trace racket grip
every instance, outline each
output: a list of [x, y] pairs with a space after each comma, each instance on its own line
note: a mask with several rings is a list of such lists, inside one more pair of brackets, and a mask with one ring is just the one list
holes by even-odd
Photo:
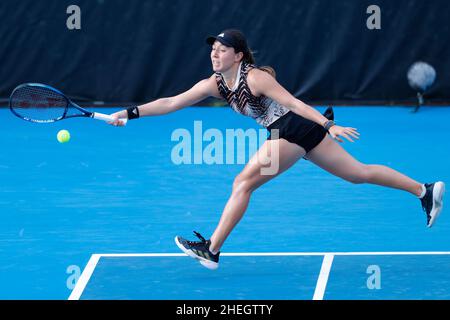
[[[106, 122], [110, 122], [114, 121], [113, 117], [109, 115], [96, 112], [95, 111], [92, 115], [92, 118], [99, 120], [105, 121]], [[124, 118], [120, 118], [120, 119], [123, 123], [125, 126], [127, 123], [128, 119]]]

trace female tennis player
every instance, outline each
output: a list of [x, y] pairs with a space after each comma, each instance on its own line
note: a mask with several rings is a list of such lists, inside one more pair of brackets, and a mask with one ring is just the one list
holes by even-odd
[[[367, 165], [357, 161], [338, 144], [346, 139], [352, 142], [360, 136], [356, 128], [339, 126], [316, 110], [293, 96], [276, 81], [273, 69], [256, 67], [254, 58], [243, 34], [238, 30], [226, 30], [217, 36], [209, 37], [206, 41], [212, 48], [210, 56], [214, 73], [208, 78], [200, 81], [187, 91], [175, 96], [159, 99], [149, 103], [117, 112], [111, 115], [116, 119], [111, 125], [122, 126], [120, 118], [136, 119], [140, 117], [167, 114], [195, 104], [208, 97], [214, 97], [226, 100], [235, 111], [253, 118], [261, 125], [270, 130], [271, 134], [234, 181], [231, 194], [225, 207], [217, 227], [208, 241], [194, 230], [200, 241], [189, 241], [179, 236], [175, 237], [175, 241], [180, 249], [209, 269], [218, 268], [220, 250], [224, 242], [245, 213], [252, 193], [261, 185], [279, 175], [303, 157], [325, 170], [352, 183], [367, 183], [404, 190], [418, 197], [426, 214], [428, 228], [433, 225], [442, 209], [445, 186], [443, 182], [439, 182], [422, 184], [386, 166], [374, 164]], [[278, 171], [268, 174], [264, 172], [268, 159], [278, 161]], [[275, 152], [279, 153], [275, 158], [270, 155]]]

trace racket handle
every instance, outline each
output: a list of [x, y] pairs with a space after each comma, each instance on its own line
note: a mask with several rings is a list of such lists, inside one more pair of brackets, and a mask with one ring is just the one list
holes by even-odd
[[[113, 117], [109, 115], [96, 112], [95, 111], [92, 115], [92, 118], [99, 120], [105, 121], [106, 122], [110, 122], [114, 121]], [[129, 119], [123, 118], [119, 119], [122, 121], [124, 125], [126, 125], [128, 120]]]

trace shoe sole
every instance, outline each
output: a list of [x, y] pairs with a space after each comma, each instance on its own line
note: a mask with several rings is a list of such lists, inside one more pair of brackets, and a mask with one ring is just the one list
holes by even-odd
[[428, 223], [428, 228], [432, 227], [434, 223], [439, 216], [443, 208], [443, 203], [442, 199], [445, 193], [445, 184], [442, 182], [437, 182], [434, 187], [433, 190], [433, 208], [430, 214], [431, 218], [429, 224]]
[[174, 239], [177, 246], [185, 253], [189, 256], [197, 260], [205, 267], [211, 270], [214, 270], [218, 268], [218, 263], [211, 261], [197, 255], [191, 250], [186, 249], [178, 240], [178, 237], [174, 237], [176, 238]]

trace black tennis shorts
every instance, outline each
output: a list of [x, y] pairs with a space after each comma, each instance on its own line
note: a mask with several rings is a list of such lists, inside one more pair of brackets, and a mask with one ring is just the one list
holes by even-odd
[[[301, 116], [291, 111], [278, 119], [266, 128], [270, 131], [273, 129], [279, 129], [279, 137], [296, 144], [303, 148], [307, 153], [317, 146], [324, 138], [328, 132], [324, 128], [316, 123]], [[273, 140], [272, 134], [271, 132], [267, 140]]]

